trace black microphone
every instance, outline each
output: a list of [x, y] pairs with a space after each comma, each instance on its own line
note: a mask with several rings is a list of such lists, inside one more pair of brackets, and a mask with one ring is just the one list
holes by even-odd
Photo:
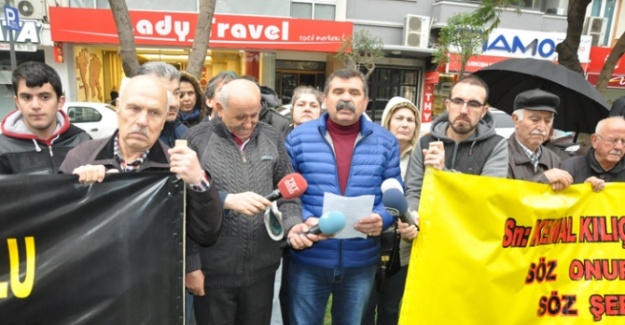
[[382, 198], [383, 203], [387, 211], [390, 215], [394, 217], [398, 217], [401, 221], [410, 225], [410, 226], [415, 225], [413, 218], [407, 210], [408, 205], [406, 200], [402, 192], [395, 188], [390, 188], [383, 193]]

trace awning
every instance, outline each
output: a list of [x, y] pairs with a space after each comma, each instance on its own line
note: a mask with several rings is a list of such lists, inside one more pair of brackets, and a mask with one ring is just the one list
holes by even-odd
[[[336, 53], [340, 47], [342, 40], [353, 35], [353, 23], [323, 20], [297, 19], [286, 17], [277, 17], [242, 15], [214, 14], [209, 43], [211, 49], [229, 48], [251, 50], [282, 50], [316, 52]], [[50, 16], [52, 40], [56, 42], [87, 44], [119, 44], [119, 37], [112, 11], [108, 9], [98, 9], [55, 7], [50, 7]], [[137, 45], [192, 47], [198, 14], [194, 13], [154, 11], [131, 11], [129, 13]]]

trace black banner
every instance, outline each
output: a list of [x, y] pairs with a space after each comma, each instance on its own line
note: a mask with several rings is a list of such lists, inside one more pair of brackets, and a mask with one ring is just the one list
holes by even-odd
[[135, 174], [110, 174], [102, 184], [80, 185], [76, 177], [68, 175], [0, 176], [0, 324], [31, 324], [182, 324], [183, 274], [183, 242], [182, 189], [184, 185], [170, 174], [139, 173]]

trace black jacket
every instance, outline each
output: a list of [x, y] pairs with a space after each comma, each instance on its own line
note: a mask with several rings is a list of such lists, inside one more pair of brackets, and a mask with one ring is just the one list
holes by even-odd
[[262, 108], [259, 116], [259, 120], [268, 124], [271, 125], [278, 130], [278, 131], [284, 140], [289, 132], [290, 132], [291, 128], [290, 126], [291, 122], [290, 120], [274, 110], [273, 108], [278, 107], [281, 103], [276, 92], [272, 89], [268, 87], [264, 86], [260, 86], [261, 94], [261, 100]]
[[[187, 235], [197, 243], [207, 246], [211, 245], [217, 240], [222, 220], [222, 205], [215, 186], [211, 185], [206, 192], [198, 192], [191, 190], [187, 190]], [[113, 138], [117, 136], [117, 131], [113, 136], [86, 142], [71, 150], [58, 171], [70, 175], [75, 168], [88, 164], [95, 165], [104, 165], [107, 170], [113, 169], [122, 170], [114, 156], [114, 143]], [[159, 140], [150, 150], [146, 159], [137, 171], [140, 172], [144, 171], [170, 173], [169, 158], [167, 154], [167, 147]], [[186, 255], [198, 254], [196, 252], [190, 252], [188, 243]]]
[[69, 123], [69, 120], [63, 112], [57, 113], [57, 118], [62, 125], [57, 133], [53, 134], [50, 139], [41, 139], [37, 137], [25, 128], [22, 121], [21, 113], [16, 110], [8, 115], [2, 122], [2, 134], [0, 134], [0, 174], [50, 174], [57, 173], [59, 168], [69, 150], [81, 143], [91, 139], [91, 137], [83, 130]]
[[[275, 129], [262, 122], [258, 123], [243, 152], [238, 148], [231, 133], [220, 118], [214, 118], [207, 123], [203, 123], [190, 129], [185, 136], [191, 149], [196, 150], [203, 169], [209, 171], [212, 177], [214, 186], [218, 188], [224, 200], [228, 193], [238, 193], [250, 191], [264, 195], [273, 191], [284, 176], [293, 172], [291, 162], [279, 134]], [[246, 216], [231, 210], [225, 210], [221, 229], [218, 240], [213, 246], [200, 249], [200, 254], [195, 259], [188, 255], [187, 272], [198, 269], [200, 263], [205, 275], [205, 288], [218, 288], [247, 286], [268, 277], [273, 277], [279, 265], [282, 254], [281, 242], [275, 241], [269, 237], [264, 221], [264, 211], [253, 217]], [[283, 229], [286, 234], [292, 226], [301, 222], [301, 204], [299, 199], [277, 200], [278, 208], [282, 214]]]
[[589, 176], [594, 176], [604, 180], [606, 182], [613, 182], [617, 181], [621, 182], [625, 181], [625, 160], [621, 159], [611, 170], [607, 171], [604, 170], [594, 156], [595, 150], [591, 148], [586, 155], [582, 156], [578, 155], [567, 159], [562, 162], [562, 168], [572, 175], [574, 184], [579, 184], [584, 182]]

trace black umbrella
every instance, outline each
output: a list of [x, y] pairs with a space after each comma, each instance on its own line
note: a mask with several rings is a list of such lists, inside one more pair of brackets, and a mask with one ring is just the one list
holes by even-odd
[[608, 106], [601, 94], [580, 74], [558, 64], [543, 60], [525, 58], [523, 59], [509, 59], [489, 66], [473, 73], [483, 79], [490, 87], [489, 101], [490, 105], [508, 113], [513, 112], [513, 104], [516, 96], [523, 91], [538, 88], [555, 94], [560, 97], [560, 102], [554, 122], [554, 127], [559, 130], [589, 133], [594, 133], [595, 127], [598, 121], [608, 116]]

